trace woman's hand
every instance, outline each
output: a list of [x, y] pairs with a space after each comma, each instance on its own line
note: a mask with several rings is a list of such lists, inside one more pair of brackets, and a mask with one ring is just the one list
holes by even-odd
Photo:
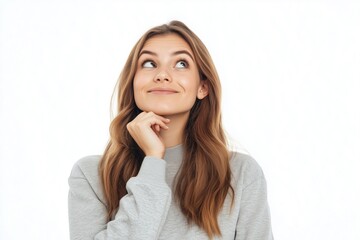
[[144, 152], [146, 156], [153, 156], [163, 158], [165, 151], [165, 145], [160, 135], [160, 130], [167, 130], [168, 128], [167, 124], [170, 122], [170, 119], [167, 119], [152, 112], [142, 112], [132, 121], [127, 124], [127, 128], [130, 134], [139, 146]]

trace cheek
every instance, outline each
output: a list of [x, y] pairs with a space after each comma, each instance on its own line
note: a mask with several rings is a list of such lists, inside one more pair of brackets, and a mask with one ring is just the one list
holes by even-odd
[[200, 79], [193, 76], [189, 76], [181, 79], [181, 81], [179, 81], [179, 84], [185, 89], [187, 93], [192, 94], [197, 94], [198, 87], [200, 86]]
[[133, 84], [134, 93], [136, 94], [137, 93], [143, 89], [146, 84], [146, 78], [140, 74], [136, 74], [134, 77]]
[[140, 98], [139, 98], [141, 94], [141, 89], [143, 88], [144, 84], [143, 78], [140, 77], [142, 76], [136, 75], [134, 77], [133, 84], [133, 88], [135, 101], [138, 106], [139, 103], [138, 102]]
[[142, 84], [140, 83], [142, 83], [142, 79], [141, 76], [140, 76], [137, 74], [135, 74], [133, 82], [133, 86], [134, 90], [140, 88]]

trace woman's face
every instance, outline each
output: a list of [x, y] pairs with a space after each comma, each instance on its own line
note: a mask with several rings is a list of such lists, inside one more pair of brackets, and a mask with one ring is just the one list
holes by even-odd
[[188, 114], [195, 102], [196, 98], [203, 99], [207, 94], [207, 87], [204, 82], [200, 80], [199, 72], [194, 59], [194, 55], [190, 47], [185, 40], [175, 34], [162, 35], [155, 36], [147, 40], [144, 46], [140, 52], [139, 58], [133, 84], [135, 101], [139, 109], [146, 112], [151, 111], [159, 115], [168, 116], [179, 114]]

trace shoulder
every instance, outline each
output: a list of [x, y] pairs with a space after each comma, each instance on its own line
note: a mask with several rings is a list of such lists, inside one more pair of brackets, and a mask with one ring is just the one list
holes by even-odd
[[82, 192], [87, 191], [94, 192], [97, 197], [104, 203], [105, 203], [99, 171], [99, 163], [101, 159], [101, 155], [90, 155], [92, 156], [87, 156], [80, 159], [75, 163], [71, 171], [69, 178], [69, 182], [70, 188], [75, 189]]
[[257, 180], [262, 179], [264, 178], [264, 174], [261, 167], [253, 157], [247, 154], [243, 153], [235, 152], [231, 152], [230, 155], [230, 166], [233, 177], [233, 179], [237, 184], [241, 184], [242, 186], [246, 186]]
[[90, 178], [99, 176], [98, 171], [98, 167], [101, 157], [100, 155], [90, 155], [92, 156], [87, 156], [80, 159], [75, 163], [73, 167], [71, 172], [70, 177], [77, 178]]

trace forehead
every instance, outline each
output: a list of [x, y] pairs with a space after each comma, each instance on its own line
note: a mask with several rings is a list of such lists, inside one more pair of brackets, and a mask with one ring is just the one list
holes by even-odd
[[161, 51], [177, 51], [183, 49], [183, 50], [187, 50], [192, 54], [193, 54], [191, 48], [187, 42], [181, 37], [177, 34], [171, 33], [172, 34], [161, 35], [157, 35], [150, 38], [146, 41], [142, 49], [142, 50]]

